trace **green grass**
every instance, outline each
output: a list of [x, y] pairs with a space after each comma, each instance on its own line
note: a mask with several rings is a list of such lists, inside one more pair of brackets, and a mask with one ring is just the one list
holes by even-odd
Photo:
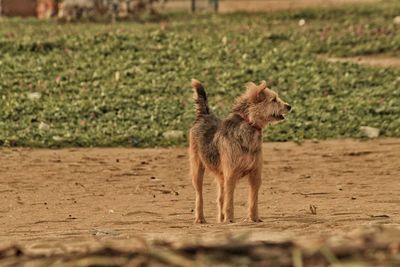
[[[121, 22], [113, 25], [85, 23], [81, 24], [62, 24], [32, 20], [12, 19], [0, 19], [0, 145], [47, 147], [86, 146], [134, 146], [138, 147], [180, 145], [186, 145], [186, 139], [171, 141], [165, 139], [162, 133], [168, 130], [188, 131], [194, 116], [190, 79], [194, 77], [204, 82], [212, 109], [220, 116], [228, 114], [233, 99], [244, 91], [244, 84], [249, 81], [267, 80], [271, 88], [279, 92], [282, 98], [295, 107], [284, 123], [269, 128], [266, 132], [265, 141], [276, 141], [351, 137], [360, 138], [359, 126], [365, 125], [380, 128], [382, 136], [400, 136], [400, 70], [372, 68], [348, 63], [329, 63], [317, 58], [318, 54], [345, 56], [379, 53], [400, 55], [400, 25], [393, 24], [393, 18], [400, 13], [400, 1], [389, 1], [382, 4], [337, 9], [307, 10], [293, 12], [216, 15], [172, 15], [162, 23], [135, 23]], [[33, 91], [41, 94], [40, 99], [29, 99]], [[298, 21], [303, 18], [307, 21], [305, 27], [298, 27]]]

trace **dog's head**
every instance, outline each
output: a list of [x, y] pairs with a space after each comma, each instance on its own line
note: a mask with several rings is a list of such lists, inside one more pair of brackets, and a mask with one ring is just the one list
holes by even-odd
[[270, 124], [276, 123], [282, 121], [289, 112], [291, 110], [291, 106], [287, 103], [280, 99], [277, 93], [267, 88], [265, 80], [258, 85], [251, 82], [247, 84], [247, 91], [243, 95], [239, 97], [237, 101], [234, 109], [239, 109], [241, 113], [249, 117], [249, 121], [261, 127], [264, 127]]

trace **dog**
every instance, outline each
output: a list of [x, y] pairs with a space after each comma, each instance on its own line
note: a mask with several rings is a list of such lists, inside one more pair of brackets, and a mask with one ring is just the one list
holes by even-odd
[[217, 199], [218, 209], [218, 221], [227, 223], [234, 222], [234, 192], [236, 184], [239, 179], [247, 176], [250, 187], [248, 203], [248, 222], [262, 222], [258, 213], [258, 192], [261, 185], [262, 167], [263, 163], [262, 156], [262, 129], [268, 126], [282, 121], [291, 109], [290, 105], [280, 99], [277, 93], [267, 88], [266, 82], [262, 81], [259, 85], [252, 83], [247, 84], [247, 91], [237, 98], [229, 115], [223, 120], [216, 117], [211, 111], [208, 105], [207, 95], [203, 86], [198, 80], [192, 79], [192, 86], [194, 94], [196, 117], [189, 133], [189, 153], [192, 182], [196, 192], [195, 223], [206, 223], [203, 211], [203, 196], [202, 191], [204, 174], [206, 169], [215, 174], [218, 185], [218, 195]]

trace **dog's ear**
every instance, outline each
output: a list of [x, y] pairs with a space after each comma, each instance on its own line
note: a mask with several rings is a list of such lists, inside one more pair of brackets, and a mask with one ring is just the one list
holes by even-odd
[[247, 95], [250, 101], [254, 103], [258, 103], [263, 101], [264, 99], [265, 101], [266, 95], [265, 89], [266, 87], [266, 82], [264, 81], [262, 81], [260, 85], [257, 86], [257, 85], [252, 82], [250, 82], [246, 84], [247, 90]]
[[265, 80], [262, 80], [260, 83], [260, 85], [258, 87], [263, 90], [267, 87], [267, 84]]

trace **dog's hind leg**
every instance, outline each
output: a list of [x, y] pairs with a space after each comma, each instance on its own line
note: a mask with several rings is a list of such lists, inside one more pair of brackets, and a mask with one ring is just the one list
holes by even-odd
[[196, 191], [196, 198], [195, 219], [195, 223], [206, 223], [203, 210], [203, 180], [205, 169], [205, 168], [202, 162], [198, 161], [192, 165], [192, 179], [193, 185]]
[[224, 207], [224, 181], [223, 177], [219, 177], [217, 178], [218, 186], [218, 194], [217, 198], [218, 212], [218, 222], [223, 222], [224, 220], [223, 205]]
[[205, 166], [204, 165], [201, 161], [198, 155], [196, 150], [191, 145], [190, 150], [190, 166], [192, 178], [192, 182], [196, 192], [195, 215], [195, 223], [206, 223], [204, 216], [203, 209], [203, 194], [202, 190], [203, 186], [203, 179], [205, 170]]

